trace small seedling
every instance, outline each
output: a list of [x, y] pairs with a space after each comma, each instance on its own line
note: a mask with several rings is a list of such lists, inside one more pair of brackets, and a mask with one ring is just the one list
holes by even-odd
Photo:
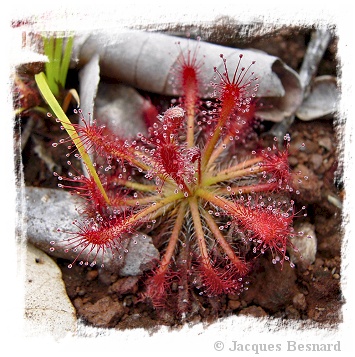
[[[48, 61], [44, 63], [45, 73], [51, 93], [61, 102], [61, 106], [66, 112], [72, 99], [79, 103], [79, 97], [74, 89], [66, 90], [66, 82], [69, 69], [74, 36], [67, 36], [65, 40], [59, 33], [55, 35], [51, 34], [50, 36], [44, 35], [40, 37], [39, 43], [43, 43], [43, 54], [47, 55]], [[28, 74], [26, 70], [24, 73], [18, 73], [14, 74], [14, 92], [16, 95], [17, 108], [15, 110], [15, 114], [17, 115], [31, 111], [45, 115], [52, 108], [47, 106], [38, 93], [38, 89], [33, 79], [33, 74]]]

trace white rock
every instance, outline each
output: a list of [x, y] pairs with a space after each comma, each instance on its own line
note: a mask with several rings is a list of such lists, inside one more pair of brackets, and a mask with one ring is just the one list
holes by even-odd
[[340, 93], [339, 89], [337, 85], [337, 81], [336, 77], [332, 76], [325, 75], [318, 77], [313, 81], [311, 91], [309, 95], [305, 99], [302, 104], [298, 109], [296, 113], [297, 117], [302, 120], [307, 121], [320, 118], [330, 117], [337, 111], [337, 107], [340, 97]]
[[24, 331], [26, 337], [43, 337], [47, 335], [56, 339], [63, 338], [68, 335], [76, 334], [77, 322], [75, 310], [68, 297], [65, 288], [60, 269], [52, 259], [43, 252], [32, 245], [28, 244], [26, 256], [25, 291]]

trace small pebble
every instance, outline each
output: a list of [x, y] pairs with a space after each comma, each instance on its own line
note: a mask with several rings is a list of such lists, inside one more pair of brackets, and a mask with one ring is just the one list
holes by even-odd
[[297, 165], [299, 161], [298, 161], [297, 157], [293, 156], [289, 156], [289, 163], [291, 166], [295, 166]]
[[88, 272], [86, 277], [88, 281], [92, 281], [97, 278], [98, 274], [98, 271], [96, 270], [92, 270]]
[[300, 315], [297, 309], [296, 309], [291, 305], [292, 306], [287, 306], [285, 310], [286, 315], [289, 319], [293, 319], [298, 320], [300, 317]]
[[313, 169], [316, 170], [321, 166], [323, 162], [323, 158], [322, 155], [315, 153], [313, 153], [310, 158], [310, 160], [313, 166]]
[[318, 143], [319, 143], [320, 146], [324, 147], [327, 151], [331, 151], [332, 147], [332, 143], [330, 138], [328, 137], [322, 137], [324, 138], [320, 138]]
[[136, 276], [129, 276], [127, 277], [121, 278], [119, 279], [114, 283], [110, 286], [109, 291], [111, 293], [115, 293], [120, 295], [122, 294], [135, 293], [137, 289], [137, 285], [136, 285], [140, 277]]
[[258, 318], [259, 317], [266, 317], [268, 314], [259, 306], [252, 305], [252, 306], [247, 307], [240, 311], [239, 315], [243, 315], [245, 316], [250, 315]]
[[305, 310], [307, 306], [306, 299], [305, 300], [305, 295], [301, 293], [299, 293], [294, 296], [292, 301], [295, 308], [299, 310]]
[[292, 244], [297, 248], [299, 252], [297, 253], [290, 251], [290, 256], [293, 263], [301, 265], [306, 268], [310, 265], [315, 262], [316, 258], [317, 246], [317, 239], [314, 226], [311, 224], [306, 222], [299, 225], [295, 228], [295, 232], [302, 232], [302, 234], [297, 235], [291, 239]]
[[229, 309], [234, 310], [238, 309], [241, 305], [241, 302], [237, 300], [230, 300], [229, 299], [228, 304]]

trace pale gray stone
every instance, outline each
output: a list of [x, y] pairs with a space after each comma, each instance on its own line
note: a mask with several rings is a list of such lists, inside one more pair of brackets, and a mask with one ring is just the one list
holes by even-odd
[[[53, 189], [29, 187], [25, 187], [23, 195], [24, 199], [23, 205], [19, 208], [22, 212], [26, 230], [26, 234], [28, 241], [51, 256], [74, 261], [80, 252], [70, 249], [66, 252], [65, 245], [65, 239], [68, 239], [69, 232], [74, 232], [78, 229], [71, 223], [76, 219], [80, 220], [80, 215], [76, 209], [81, 202], [78, 197], [74, 197], [69, 193], [60, 189]], [[103, 264], [105, 270], [112, 271], [124, 276], [131, 275], [140, 275], [146, 270], [152, 268], [159, 257], [159, 253], [152, 243], [151, 237], [140, 233], [136, 233], [126, 239], [122, 244], [122, 248], [116, 251], [107, 250], [103, 256], [100, 254], [96, 257], [96, 250], [89, 252], [89, 248], [83, 251], [79, 259], [91, 263], [96, 259], [96, 263], [99, 267]], [[57, 231], [59, 227], [61, 231]]]

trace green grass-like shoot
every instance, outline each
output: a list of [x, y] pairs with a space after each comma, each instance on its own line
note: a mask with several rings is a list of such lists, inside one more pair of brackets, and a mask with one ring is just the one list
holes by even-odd
[[48, 58], [48, 62], [45, 63], [45, 70], [49, 86], [54, 96], [58, 97], [60, 87], [65, 88], [66, 81], [67, 75], [69, 68], [71, 55], [73, 44], [73, 36], [68, 36], [66, 43], [62, 37], [52, 36], [48, 38], [43, 36], [44, 53]]

